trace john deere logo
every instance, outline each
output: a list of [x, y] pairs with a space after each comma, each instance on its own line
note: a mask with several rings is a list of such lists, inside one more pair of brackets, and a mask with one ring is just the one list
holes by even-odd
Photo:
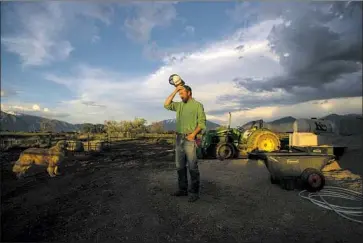
[[287, 159], [287, 164], [295, 164], [299, 163], [299, 160], [297, 159], [293, 160], [295, 159]]

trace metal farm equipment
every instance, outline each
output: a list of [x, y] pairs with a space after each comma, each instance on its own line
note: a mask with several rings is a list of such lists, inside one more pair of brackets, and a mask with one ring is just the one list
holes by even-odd
[[198, 147], [197, 153], [199, 158], [217, 158], [221, 160], [235, 158], [242, 156], [247, 156], [251, 152], [256, 150], [270, 152], [279, 150], [281, 144], [278, 135], [268, 129], [264, 128], [262, 120], [252, 122], [251, 127], [247, 129], [241, 127], [235, 128], [230, 128], [231, 118], [231, 113], [229, 113], [229, 124], [227, 129], [216, 131], [218, 130], [212, 130], [208, 131], [203, 135]]
[[322, 172], [322, 168], [333, 162], [343, 154], [347, 144], [343, 144], [339, 143], [339, 136], [336, 131], [336, 125], [332, 122], [319, 119], [297, 119], [293, 125], [293, 133], [289, 135], [289, 143], [288, 150], [275, 151], [271, 153], [266, 153], [263, 151], [254, 151], [248, 155], [252, 157], [263, 160], [270, 174], [270, 179], [272, 184], [279, 184], [283, 189], [292, 190], [301, 187], [312, 192], [321, 190], [325, 184], [325, 178]]

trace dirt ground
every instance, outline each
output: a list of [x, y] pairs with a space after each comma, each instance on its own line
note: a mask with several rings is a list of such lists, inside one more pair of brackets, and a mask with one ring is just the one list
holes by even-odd
[[[175, 198], [168, 195], [176, 189], [176, 173], [174, 169], [172, 146], [151, 144], [144, 141], [124, 141], [116, 145], [102, 155], [90, 158], [68, 159], [61, 168], [64, 175], [51, 179], [46, 173], [44, 168], [31, 168], [24, 179], [16, 180], [11, 171], [11, 162], [16, 160], [21, 151], [1, 153], [1, 240], [7, 242], [13, 241], [22, 242], [142, 242], [287, 242], [359, 242], [363, 237], [363, 226], [347, 220], [330, 211], [322, 209], [298, 196], [298, 191], [285, 191], [274, 185], [270, 184], [269, 175], [263, 163], [257, 161], [239, 160], [226, 161], [210, 160], [200, 160], [201, 184], [201, 199], [194, 203], [188, 203], [186, 198]], [[341, 169], [350, 171], [361, 179], [362, 166], [354, 162], [362, 162], [361, 150], [352, 150], [340, 163]], [[334, 184], [334, 180], [327, 183]]]

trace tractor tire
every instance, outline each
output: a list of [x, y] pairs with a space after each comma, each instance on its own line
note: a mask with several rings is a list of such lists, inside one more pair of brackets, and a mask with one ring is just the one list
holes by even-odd
[[251, 152], [255, 150], [270, 152], [274, 151], [279, 150], [281, 145], [279, 137], [274, 133], [272, 131], [266, 130], [255, 130], [247, 139], [247, 153]]
[[302, 182], [303, 186], [307, 191], [312, 192], [320, 191], [325, 185], [325, 178], [323, 174], [319, 171], [315, 169], [311, 168], [307, 168], [302, 172], [301, 177]]
[[236, 152], [235, 149], [233, 145], [229, 143], [221, 143], [216, 146], [216, 158], [220, 160], [229, 159], [233, 158], [234, 157]]

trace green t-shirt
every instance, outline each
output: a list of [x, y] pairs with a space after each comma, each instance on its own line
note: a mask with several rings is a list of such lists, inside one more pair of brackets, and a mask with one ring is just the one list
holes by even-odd
[[206, 117], [203, 105], [199, 102], [192, 98], [187, 103], [181, 102], [171, 102], [168, 106], [164, 105], [164, 109], [165, 108], [172, 111], [176, 111], [176, 132], [186, 134], [192, 133], [198, 126], [203, 130], [207, 129], [206, 128]]

